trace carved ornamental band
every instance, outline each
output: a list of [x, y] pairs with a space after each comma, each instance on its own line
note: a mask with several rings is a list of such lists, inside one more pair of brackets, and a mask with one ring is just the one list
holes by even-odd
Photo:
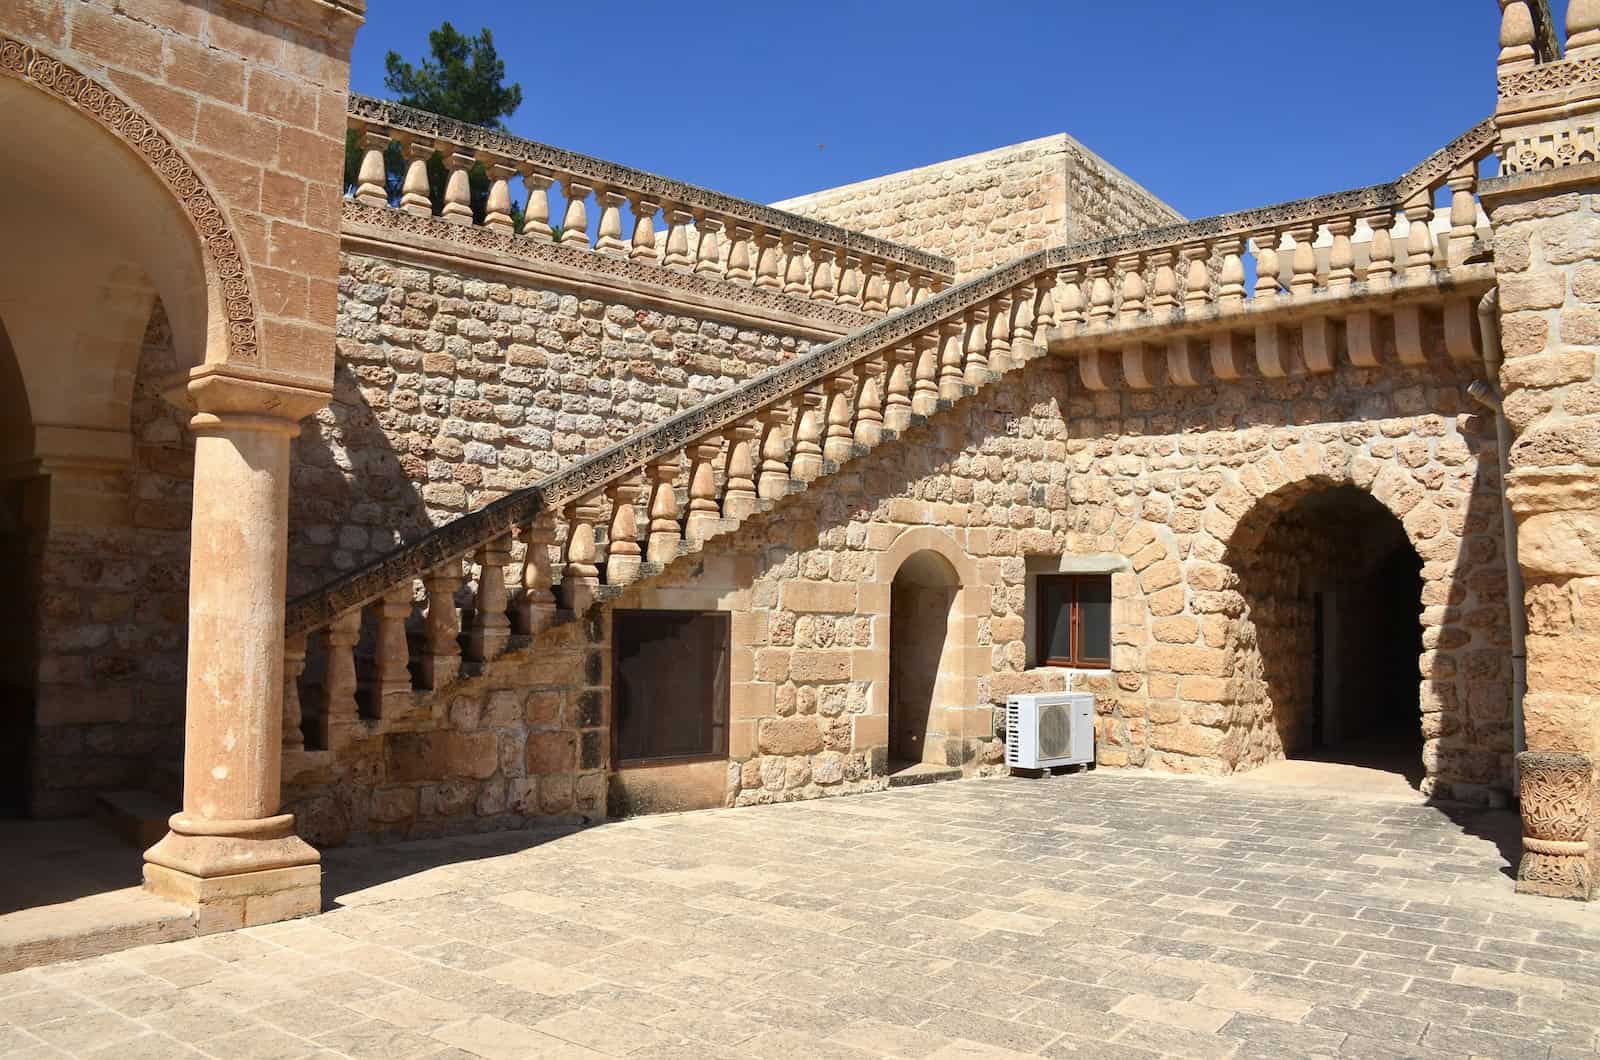
[[122, 139], [156, 171], [181, 204], [197, 232], [215, 280], [220, 284], [227, 322], [229, 358], [234, 363], [253, 363], [259, 359], [255, 305], [248, 275], [234, 237], [217, 202], [188, 161], [145, 115], [101, 84], [76, 69], [20, 41], [0, 35], [0, 72], [52, 94], [88, 115]]

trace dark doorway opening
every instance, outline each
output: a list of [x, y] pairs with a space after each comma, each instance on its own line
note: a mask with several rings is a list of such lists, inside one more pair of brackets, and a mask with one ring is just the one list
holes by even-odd
[[728, 681], [730, 622], [728, 613], [636, 610], [613, 613], [615, 726], [613, 759], [618, 766], [697, 760], [727, 755]]
[[1276, 513], [1257, 538], [1235, 556], [1261, 657], [1263, 684], [1284, 750], [1289, 757], [1366, 767], [1403, 775], [1414, 789], [1424, 778], [1419, 659], [1422, 653], [1422, 563], [1398, 518], [1369, 494], [1353, 487], [1334, 487], [1304, 496]]

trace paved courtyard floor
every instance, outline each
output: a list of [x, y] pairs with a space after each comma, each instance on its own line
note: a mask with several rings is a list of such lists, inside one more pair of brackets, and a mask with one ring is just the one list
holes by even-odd
[[1596, 1055], [1600, 1007], [1600, 907], [1513, 897], [1506, 872], [1516, 826], [1506, 813], [1451, 814], [1404, 798], [1364, 799], [1255, 782], [1190, 780], [1104, 771], [1061, 778], [970, 781], [777, 807], [646, 818], [569, 833], [523, 833], [335, 852], [327, 861], [331, 911], [313, 919], [139, 949], [0, 976], [0, 1055], [116, 1058], [469, 1057], [947, 1057], [1032, 1055], [1098, 1057], [1572, 1057]]

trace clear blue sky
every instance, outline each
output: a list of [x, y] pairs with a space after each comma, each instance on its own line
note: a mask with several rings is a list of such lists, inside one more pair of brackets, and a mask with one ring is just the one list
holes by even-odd
[[1058, 0], [1026, 3], [872, 2], [611, 3], [570, 5], [384, 0], [372, 4], [356, 43], [351, 81], [358, 91], [384, 96], [383, 58], [391, 48], [415, 63], [427, 51], [426, 33], [447, 17], [464, 33], [490, 27], [511, 81], [521, 82], [525, 101], [508, 123], [514, 133], [765, 202], [1058, 132], [1068, 132], [1191, 218], [1389, 180], [1492, 110], [1499, 15], [1493, 0], [1186, 0]]

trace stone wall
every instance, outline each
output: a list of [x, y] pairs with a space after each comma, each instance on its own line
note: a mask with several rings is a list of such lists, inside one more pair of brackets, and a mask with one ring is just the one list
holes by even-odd
[[963, 276], [997, 267], [1017, 257], [1053, 245], [1181, 221], [1182, 216], [1067, 135], [1056, 135], [785, 200], [775, 206], [952, 258]]
[[[1277, 524], [1300, 501], [1343, 486], [1372, 496], [1423, 560], [1418, 726], [1429, 794], [1484, 800], [1508, 782], [1510, 753], [1509, 662], [1492, 428], [1465, 401], [1467, 374], [1455, 368], [1340, 370], [1331, 376], [1144, 391], [1083, 392], [1065, 360], [1038, 361], [691, 554], [604, 608], [585, 626], [569, 625], [476, 677], [458, 729], [454, 691], [440, 696], [432, 724], [444, 741], [492, 730], [508, 738], [498, 772], [463, 776], [447, 805], [396, 789], [426, 789], [452, 778], [399, 768], [394, 735], [377, 735], [358, 761], [320, 765], [293, 787], [301, 801], [353, 806], [393, 799], [414, 817], [343, 821], [349, 834], [405, 835], [499, 826], [506, 819], [499, 792], [543, 783], [545, 753], [534, 754], [531, 696], [560, 698], [562, 735], [536, 738], [549, 747], [556, 794], [538, 810], [601, 813], [609, 723], [607, 607], [725, 610], [733, 614], [729, 753], [721, 799], [745, 805], [870, 789], [886, 785], [892, 582], [911, 557], [934, 552], [961, 581], [950, 626], [950, 695], [929, 720], [930, 756], [975, 772], [1000, 768], [999, 711], [1010, 693], [1084, 687], [1096, 692], [1100, 763], [1222, 774], [1281, 757], [1299, 741], [1306, 679], [1284, 669], [1271, 638], [1285, 623], [1273, 608], [1297, 605], [1298, 591], [1258, 591], [1262, 542], [1281, 557], [1317, 539], [1318, 520]], [[1114, 563], [1113, 668], [1095, 674], [1029, 666], [1029, 574], [1064, 557], [1106, 557]]]
[[567, 286], [491, 279], [349, 251], [340, 263], [338, 356], [333, 401], [308, 421], [295, 445], [291, 505], [290, 594], [315, 587], [513, 489], [520, 488], [808, 349], [811, 341], [782, 329], [727, 323], [706, 311], [673, 313], [640, 301], [586, 296]]
[[131, 403], [132, 462], [130, 468], [77, 471], [73, 482], [55, 485], [75, 502], [56, 511], [79, 513], [79, 518], [60, 519], [47, 529], [39, 570], [36, 728], [30, 765], [31, 811], [40, 817], [90, 811], [95, 792], [125, 788], [157, 790], [176, 799], [183, 738], [190, 515], [194, 444], [183, 413], [162, 398], [161, 386], [178, 368], [166, 319], [158, 304], [146, 335]]

